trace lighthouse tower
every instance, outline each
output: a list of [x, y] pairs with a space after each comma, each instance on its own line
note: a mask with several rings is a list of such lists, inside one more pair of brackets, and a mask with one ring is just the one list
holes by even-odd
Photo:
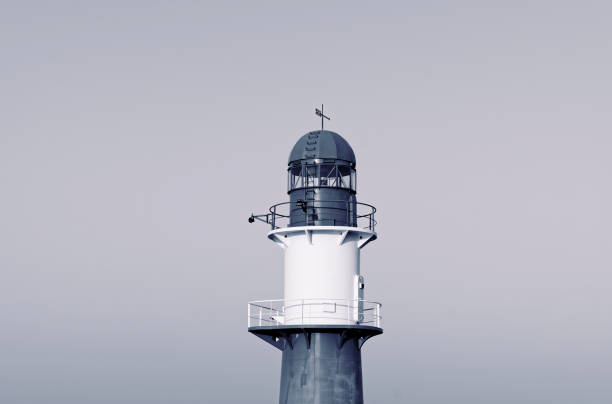
[[249, 221], [259, 220], [272, 226], [267, 236], [284, 251], [284, 294], [282, 299], [249, 302], [248, 307], [248, 331], [266, 341], [282, 351], [280, 404], [363, 404], [361, 349], [366, 339], [382, 333], [379, 303], [365, 300], [365, 282], [360, 270], [360, 251], [371, 241], [376, 240], [374, 213], [376, 208], [356, 200], [356, 161], [354, 152], [348, 142], [338, 134], [324, 129], [307, 133], [299, 139], [291, 151], [288, 163], [288, 186], [289, 202], [279, 203], [269, 208], [269, 213], [250, 216]]

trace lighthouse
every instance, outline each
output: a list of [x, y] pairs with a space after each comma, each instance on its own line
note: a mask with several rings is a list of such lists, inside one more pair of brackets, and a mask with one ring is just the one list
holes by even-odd
[[360, 255], [363, 248], [378, 237], [375, 231], [374, 206], [357, 201], [357, 177], [355, 153], [347, 141], [337, 133], [323, 129], [323, 120], [328, 119], [320, 109], [315, 110], [322, 120], [322, 129], [304, 134], [295, 144], [289, 155], [287, 173], [287, 190], [289, 201], [275, 204], [264, 214], [249, 216], [249, 222], [262, 221], [271, 227], [267, 237], [282, 249], [284, 256], [284, 291], [281, 299], [255, 301], [248, 303], [248, 331], [282, 351], [280, 404], [363, 404], [363, 391], [361, 350], [367, 339], [382, 333], [380, 303], [365, 299], [366, 282], [360, 268]]

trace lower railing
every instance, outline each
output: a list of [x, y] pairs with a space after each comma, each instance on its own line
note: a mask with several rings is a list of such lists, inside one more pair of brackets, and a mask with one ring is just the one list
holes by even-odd
[[381, 328], [380, 303], [362, 300], [324, 299], [308, 299], [286, 300], [275, 300], [253, 301], [248, 304], [248, 327], [273, 327], [298, 325], [366, 325]]

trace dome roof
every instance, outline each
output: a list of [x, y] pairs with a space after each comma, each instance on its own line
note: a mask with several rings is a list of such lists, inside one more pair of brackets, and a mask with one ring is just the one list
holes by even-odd
[[354, 167], [356, 163], [355, 155], [352, 148], [346, 140], [337, 133], [325, 130], [319, 130], [310, 132], [304, 135], [297, 141], [290, 154], [289, 159], [289, 163], [305, 159], [334, 159], [343, 160], [351, 163]]

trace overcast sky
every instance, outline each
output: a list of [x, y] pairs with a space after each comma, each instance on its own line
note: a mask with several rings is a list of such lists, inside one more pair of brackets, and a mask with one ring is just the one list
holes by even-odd
[[379, 239], [362, 250], [362, 271], [367, 283], [366, 298], [382, 302], [384, 334], [363, 345], [364, 394], [367, 403], [486, 404], [609, 404], [612, 400], [612, 192], [610, 187], [612, 140], [612, 6], [606, 1], [408, 2], [223, 2], [2, 2], [0, 23], [0, 402], [9, 404], [272, 403], [278, 400], [281, 352], [246, 332], [246, 308], [248, 300], [282, 298], [282, 251], [266, 238], [266, 225], [247, 223], [247, 217], [286, 199], [286, 163], [291, 148], [301, 135], [319, 126], [313, 109], [322, 103], [332, 119], [327, 126], [349, 140], [357, 156], [358, 200], [378, 206]]

